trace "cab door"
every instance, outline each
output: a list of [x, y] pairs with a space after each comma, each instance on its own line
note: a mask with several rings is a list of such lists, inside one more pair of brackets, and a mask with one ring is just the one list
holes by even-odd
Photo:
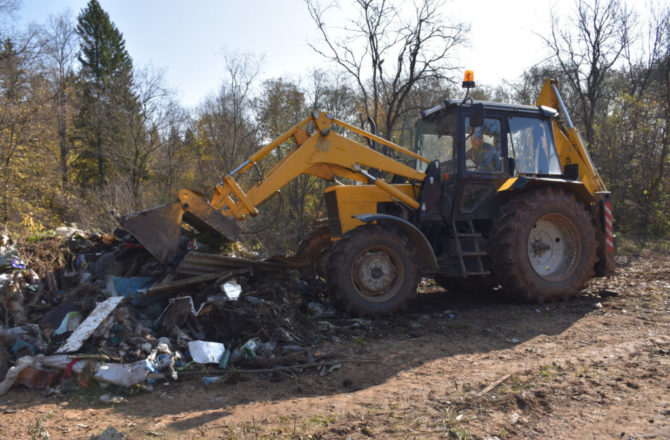
[[510, 174], [508, 156], [508, 130], [506, 117], [488, 111], [482, 125], [477, 127], [471, 127], [469, 111], [465, 110], [462, 115], [458, 156], [459, 177], [455, 185], [455, 203], [453, 213], [453, 220], [472, 220], [487, 216], [480, 211], [485, 211], [489, 201], [495, 197], [498, 187], [506, 181]]

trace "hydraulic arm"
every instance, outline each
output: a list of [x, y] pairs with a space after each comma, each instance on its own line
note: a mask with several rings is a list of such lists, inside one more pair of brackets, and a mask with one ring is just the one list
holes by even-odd
[[[239, 232], [236, 221], [259, 214], [258, 206], [299, 175], [307, 173], [328, 181], [334, 181], [337, 176], [367, 184], [372, 183], [395, 200], [415, 210], [420, 206], [416, 199], [380, 178], [373, 178], [367, 173], [367, 168], [373, 168], [417, 182], [423, 181], [425, 174], [369, 147], [337, 133], [333, 130], [333, 124], [338, 126], [414, 159], [428, 163], [429, 159], [415, 153], [373, 134], [331, 117], [323, 112], [315, 112], [256, 152], [230, 173], [224, 176], [221, 183], [215, 187], [213, 195], [209, 201], [199, 192], [188, 189], [181, 189], [175, 202], [125, 217], [121, 223], [163, 264], [169, 264], [175, 256], [179, 243], [180, 225], [183, 220], [199, 229], [214, 230], [230, 240], [236, 240]], [[272, 168], [261, 181], [245, 192], [234, 178], [269, 156], [273, 151], [289, 139], [293, 140], [295, 148]], [[314, 131], [310, 135], [306, 128], [311, 123]]]
[[560, 110], [565, 120], [567, 127], [557, 117], [553, 121], [554, 136], [558, 154], [563, 168], [576, 167], [575, 178], [583, 183], [585, 187], [594, 198], [594, 217], [597, 223], [598, 254], [599, 261], [596, 267], [596, 274], [603, 275], [613, 273], [615, 269], [614, 255], [615, 251], [615, 238], [613, 226], [611, 195], [591, 159], [577, 128], [573, 124], [566, 107], [561, 97], [555, 80], [546, 79], [537, 101], [538, 106], [543, 105]]
[[579, 175], [579, 180], [583, 182], [588, 191], [594, 196], [598, 192], [607, 191], [606, 187], [597, 171], [585, 146], [577, 128], [573, 124], [566, 107], [558, 91], [556, 80], [546, 79], [536, 102], [537, 106], [545, 106], [560, 110], [565, 120], [567, 127], [556, 117], [553, 121], [554, 137], [559, 158], [563, 167], [573, 165], [578, 167]]

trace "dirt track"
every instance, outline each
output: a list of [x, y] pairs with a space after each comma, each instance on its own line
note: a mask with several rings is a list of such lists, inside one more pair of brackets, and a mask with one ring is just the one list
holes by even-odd
[[[650, 255], [621, 262], [617, 276], [593, 281], [580, 297], [569, 302], [542, 306], [509, 304], [494, 294], [447, 293], [429, 287], [407, 311], [391, 319], [373, 322], [335, 321], [320, 324], [322, 342], [314, 348], [314, 355], [330, 357], [331, 370], [286, 371], [280, 374], [239, 374], [227, 382], [204, 386], [196, 376], [167, 385], [157, 384], [152, 392], [92, 389], [45, 397], [35, 391], [13, 389], [0, 400], [0, 439], [36, 438], [48, 431], [50, 438], [91, 438], [110, 426], [132, 438], [227, 438], [235, 439], [284, 438], [297, 439], [434, 438], [547, 438], [574, 439], [597, 438], [637, 439], [670, 437], [670, 256]], [[99, 396], [109, 392], [125, 397], [120, 404], [101, 403]]]

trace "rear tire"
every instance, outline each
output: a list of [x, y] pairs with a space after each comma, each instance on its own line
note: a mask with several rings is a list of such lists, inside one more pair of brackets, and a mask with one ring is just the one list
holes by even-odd
[[582, 203], [578, 202], [574, 196], [559, 190], [547, 188], [521, 194], [503, 206], [494, 227], [490, 241], [495, 273], [506, 293], [518, 299], [539, 303], [563, 300], [576, 295], [594, 274], [597, 246], [595, 229], [591, 216]]
[[339, 306], [354, 314], [376, 316], [389, 314], [405, 306], [408, 300], [415, 296], [420, 277], [417, 252], [407, 236], [393, 229], [379, 225], [365, 225], [351, 231], [335, 244], [328, 262], [328, 289], [337, 302]]

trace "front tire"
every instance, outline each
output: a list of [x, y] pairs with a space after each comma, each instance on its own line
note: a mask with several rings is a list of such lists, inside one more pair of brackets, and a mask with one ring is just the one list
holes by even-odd
[[376, 316], [390, 314], [405, 306], [408, 300], [415, 296], [420, 277], [417, 252], [406, 235], [393, 229], [379, 225], [365, 225], [352, 230], [336, 243], [328, 261], [328, 289], [337, 301], [338, 305], [355, 314]]
[[518, 299], [539, 303], [563, 300], [576, 295], [594, 274], [597, 247], [596, 234], [591, 215], [575, 197], [562, 191], [547, 188], [522, 194], [503, 206], [494, 227], [490, 242], [495, 274], [508, 294]]

